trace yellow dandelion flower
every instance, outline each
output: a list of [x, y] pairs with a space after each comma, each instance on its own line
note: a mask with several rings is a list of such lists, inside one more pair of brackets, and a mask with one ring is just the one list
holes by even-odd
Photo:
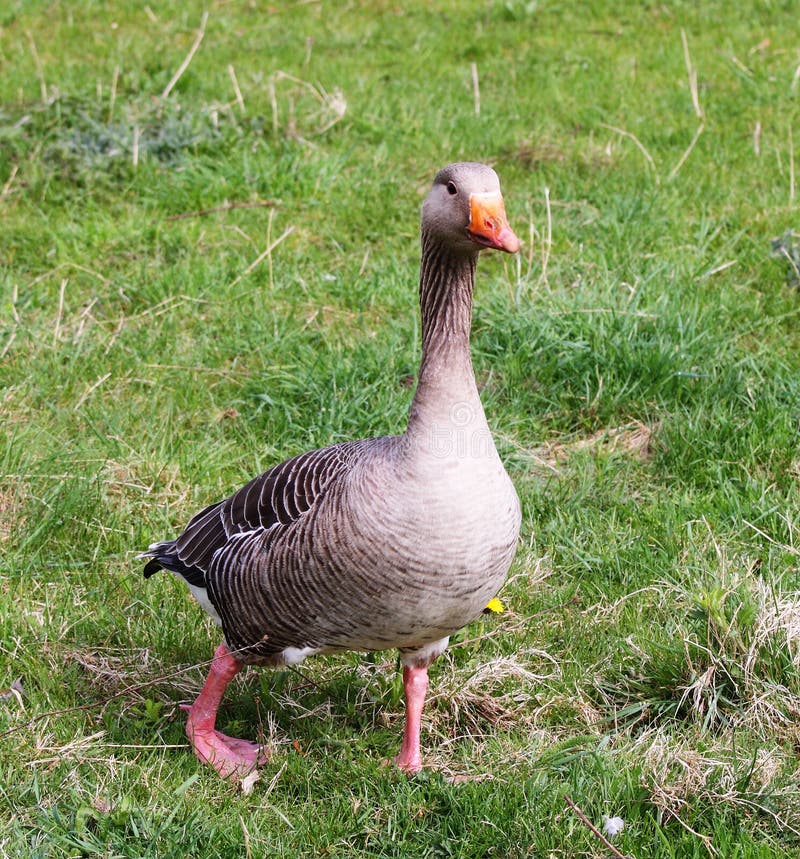
[[505, 608], [503, 604], [499, 598], [495, 597], [489, 601], [484, 611], [486, 613], [491, 613], [498, 614], [504, 612]]

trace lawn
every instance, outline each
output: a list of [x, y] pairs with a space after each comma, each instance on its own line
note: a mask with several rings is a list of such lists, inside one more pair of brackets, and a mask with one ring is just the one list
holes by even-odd
[[[366, 2], [51, 2], [9, 0], [0, 12], [0, 851], [7, 857], [572, 857], [786, 857], [800, 855], [800, 533], [800, 308], [796, 154], [800, 152], [797, 10], [791, 3]], [[197, 695], [219, 634], [174, 576], [143, 580], [137, 551], [176, 532], [192, 514], [285, 457], [340, 440], [403, 431], [419, 357], [417, 287], [419, 206], [436, 170], [459, 158], [491, 162], [501, 177], [510, 222], [525, 243], [518, 257], [485, 254], [478, 269], [472, 354], [486, 412], [524, 508], [520, 548], [501, 597], [507, 609], [465, 628], [434, 667], [423, 729], [425, 772], [410, 778], [381, 763], [397, 751], [404, 706], [395, 653], [316, 658], [296, 670], [244, 671], [230, 688], [219, 717], [223, 731], [271, 742], [272, 755], [252, 785], [232, 785], [196, 761], [186, 743], [180, 706]], [[609, 848], [590, 827], [617, 815], [626, 823]]]

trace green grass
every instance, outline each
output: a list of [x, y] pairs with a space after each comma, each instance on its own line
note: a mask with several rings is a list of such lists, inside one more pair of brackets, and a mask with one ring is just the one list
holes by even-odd
[[[796, 15], [793, 4], [558, 4], [546, 2], [211, 4], [201, 45], [166, 99], [162, 94], [191, 47], [204, 10], [198, 3], [54, 4], [16, 0], [0, 11], [0, 667], [0, 691], [19, 679], [24, 693], [0, 697], [0, 854], [12, 857], [446, 857], [601, 856], [608, 852], [563, 800], [567, 793], [598, 827], [604, 814], [626, 819], [617, 849], [636, 857], [787, 857], [799, 854], [800, 624], [797, 517], [800, 504], [800, 298], [789, 260], [774, 256], [771, 241], [797, 228], [794, 140], [798, 141]], [[380, 764], [398, 748], [403, 699], [394, 654], [317, 659], [294, 671], [244, 672], [225, 696], [221, 728], [272, 742], [273, 755], [250, 794], [242, 794], [196, 762], [185, 743], [180, 703], [193, 699], [218, 636], [179, 583], [166, 575], [144, 582], [134, 556], [151, 541], [173, 534], [194, 512], [282, 458], [320, 444], [403, 429], [420, 349], [416, 301], [418, 209], [435, 170], [461, 157], [491, 161], [501, 174], [510, 221], [526, 242], [518, 260], [486, 255], [479, 270], [472, 348], [485, 406], [524, 506], [521, 546], [503, 595], [509, 611], [468, 627], [434, 668], [423, 734], [427, 771], [412, 779]], [[697, 80], [695, 109], [681, 33]]]

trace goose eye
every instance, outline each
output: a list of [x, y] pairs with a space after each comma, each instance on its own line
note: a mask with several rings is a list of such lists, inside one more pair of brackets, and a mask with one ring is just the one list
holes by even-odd
[[448, 193], [452, 196], [457, 194], [457, 188], [454, 182], [450, 181], [446, 185]]

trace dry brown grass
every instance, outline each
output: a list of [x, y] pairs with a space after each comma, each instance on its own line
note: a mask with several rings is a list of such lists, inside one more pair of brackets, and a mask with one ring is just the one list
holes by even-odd
[[26, 520], [21, 516], [20, 509], [19, 496], [18, 492], [9, 488], [0, 488], [0, 543], [8, 540], [14, 530], [21, 528]]
[[186, 666], [166, 665], [154, 657], [149, 648], [136, 648], [122, 652], [96, 649], [92, 650], [66, 650], [57, 657], [64, 664], [74, 663], [80, 666], [87, 684], [98, 696], [98, 703], [102, 704], [103, 697], [123, 693], [132, 701], [154, 696], [158, 688], [162, 686], [162, 696], [165, 701], [172, 702], [177, 693], [189, 699], [199, 692], [198, 680], [203, 675], [199, 666], [193, 665]]
[[[597, 690], [608, 709], [616, 706], [606, 693], [615, 688], [626, 707], [638, 701], [643, 717], [654, 718], [657, 712], [690, 715], [706, 724], [742, 727], [763, 738], [791, 731], [800, 717], [800, 595], [780, 581], [767, 581], [761, 577], [752, 555], [732, 553], [709, 532], [696, 546], [687, 547], [684, 562], [688, 570], [696, 563], [696, 553], [715, 556], [716, 571], [699, 581], [660, 581], [632, 592], [609, 604], [602, 602], [585, 609], [584, 615], [604, 620], [605, 625], [619, 624], [623, 611], [638, 611], [642, 618], [669, 618], [661, 636], [653, 634], [649, 621], [640, 634], [628, 636], [626, 643], [631, 658], [625, 675]], [[609, 672], [598, 665], [598, 676], [608, 676]]]
[[125, 461], [108, 460], [104, 465], [102, 481], [104, 500], [117, 509], [120, 505], [135, 506], [172, 506], [179, 510], [191, 506], [191, 484], [182, 474], [179, 466], [174, 463], [165, 463], [160, 467], [154, 462], [145, 462], [132, 451], [132, 459]]
[[782, 825], [800, 835], [800, 807], [785, 790], [776, 793], [774, 785], [785, 782], [786, 769], [799, 769], [794, 755], [776, 745], [764, 746], [748, 757], [738, 747], [734, 729], [713, 738], [696, 735], [679, 736], [662, 727], [643, 732], [634, 742], [630, 750], [642, 761], [640, 781], [654, 806], [667, 816], [680, 820], [681, 814], [699, 800], [715, 805], [737, 806], [772, 817]]
[[451, 664], [451, 671], [445, 676], [440, 672], [437, 684], [429, 699], [429, 710], [441, 714], [451, 728], [457, 728], [473, 736], [480, 736], [489, 728], [514, 728], [536, 716], [536, 694], [548, 680], [557, 680], [561, 674], [556, 659], [543, 651], [530, 649], [511, 656], [501, 656], [488, 660], [477, 668], [454, 670]]
[[642, 461], [647, 461], [652, 455], [651, 440], [659, 425], [651, 426], [637, 421], [621, 426], [601, 429], [587, 437], [561, 442], [555, 441], [544, 444], [537, 452], [537, 457], [548, 470], [558, 470], [559, 465], [564, 465], [574, 453], [589, 451], [604, 456], [620, 454]]

